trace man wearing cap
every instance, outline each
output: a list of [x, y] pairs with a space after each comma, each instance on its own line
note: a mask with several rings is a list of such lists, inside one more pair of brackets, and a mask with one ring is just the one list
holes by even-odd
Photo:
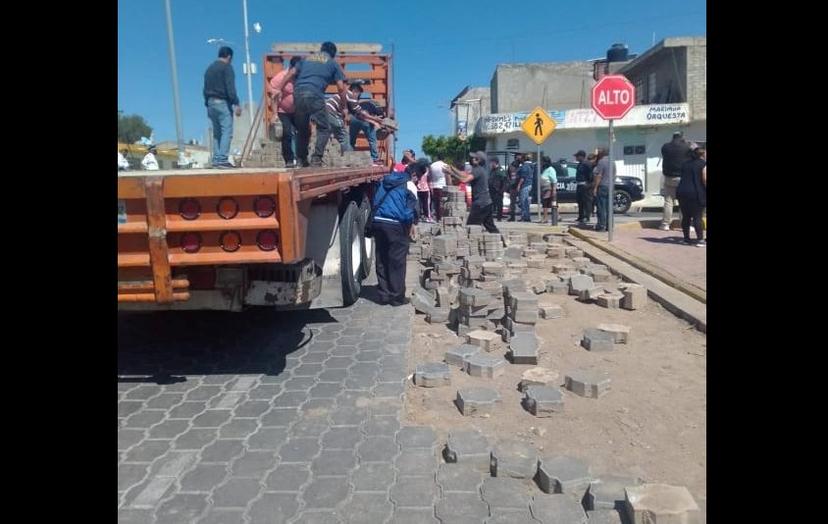
[[661, 194], [664, 199], [663, 215], [660, 229], [669, 231], [672, 220], [673, 208], [676, 198], [676, 189], [680, 181], [682, 165], [690, 158], [690, 148], [680, 131], [673, 132], [672, 141], [663, 145], [661, 149], [662, 159], [662, 169], [663, 177]]
[[494, 222], [491, 197], [489, 192], [487, 167], [487, 155], [482, 151], [478, 151], [471, 154], [471, 161], [472, 169], [470, 175], [447, 164], [447, 173], [464, 183], [471, 184], [472, 192], [472, 205], [467, 221], [467, 225], [482, 225], [490, 233], [500, 233]]
[[[338, 50], [333, 42], [324, 42], [319, 51], [306, 57], [292, 68], [276, 85], [272, 85], [275, 96], [276, 104], [280, 103], [282, 85], [294, 79], [294, 93], [295, 121], [298, 134], [297, 155], [302, 168], [310, 165], [321, 166], [325, 147], [332, 132], [332, 126], [326, 109], [325, 90], [329, 84], [336, 84], [339, 95], [343, 118], [347, 119], [349, 113], [347, 101], [347, 87], [345, 83], [345, 75], [338, 63], [333, 60]], [[308, 160], [308, 150], [310, 138], [310, 122], [312, 118], [316, 124], [316, 142], [310, 164]]]
[[586, 161], [586, 151], [580, 150], [575, 153], [574, 157], [578, 163], [576, 170], [576, 196], [579, 214], [577, 220], [580, 225], [590, 221], [593, 204], [593, 190], [592, 186], [593, 178], [593, 167], [590, 163]]
[[233, 56], [232, 48], [224, 46], [219, 49], [218, 59], [209, 66], [204, 75], [203, 95], [208, 116], [211, 122], [213, 130], [213, 151], [212, 166], [218, 168], [230, 168], [234, 167], [229, 161], [229, 154], [233, 133], [233, 111], [237, 117], [241, 115], [241, 109], [235, 87], [234, 72], [231, 64]]
[[153, 146], [149, 146], [147, 153], [142, 160], [141, 164], [144, 170], [159, 170], [159, 166], [155, 154], [157, 150], [156, 146], [152, 145]]

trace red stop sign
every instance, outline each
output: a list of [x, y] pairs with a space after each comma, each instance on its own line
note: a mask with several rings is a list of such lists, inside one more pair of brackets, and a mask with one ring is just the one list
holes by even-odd
[[623, 118], [634, 105], [635, 99], [635, 88], [624, 75], [608, 75], [601, 78], [592, 90], [592, 107], [604, 120]]

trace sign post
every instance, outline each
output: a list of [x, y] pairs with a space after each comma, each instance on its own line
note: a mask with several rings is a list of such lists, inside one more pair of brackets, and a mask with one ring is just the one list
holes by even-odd
[[538, 106], [530, 112], [526, 119], [522, 123], [521, 128], [527, 136], [537, 144], [537, 152], [536, 163], [537, 177], [536, 190], [538, 210], [538, 222], [541, 222], [542, 204], [540, 191], [541, 163], [541, 151], [540, 146], [555, 130], [556, 124], [555, 120], [550, 117], [542, 107]]
[[607, 222], [608, 242], [613, 240], [614, 211], [613, 213], [615, 168], [614, 163], [614, 120], [623, 118], [634, 106], [635, 96], [635, 88], [624, 75], [608, 75], [601, 78], [592, 90], [591, 97], [592, 107], [601, 118], [609, 121], [609, 137], [608, 158], [609, 170], [604, 176], [610, 177], [607, 208]]

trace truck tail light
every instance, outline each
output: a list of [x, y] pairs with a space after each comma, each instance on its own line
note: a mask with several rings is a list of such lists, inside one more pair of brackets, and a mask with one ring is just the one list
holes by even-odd
[[232, 198], [228, 197], [224, 197], [218, 202], [216, 210], [217, 214], [222, 218], [228, 220], [234, 218], [238, 214], [239, 210], [239, 206], [237, 202]]
[[255, 199], [254, 204], [255, 214], [261, 218], [266, 218], [270, 216], [275, 212], [276, 204], [275, 200], [271, 197], [265, 196], [260, 196]]
[[278, 240], [278, 236], [275, 230], [264, 230], [259, 232], [256, 239], [259, 248], [264, 251], [271, 251], [276, 249]]
[[223, 250], [229, 252], [234, 252], [238, 250], [241, 246], [241, 237], [239, 233], [234, 231], [226, 231], [221, 235], [220, 240], [220, 245]]
[[187, 253], [195, 253], [199, 251], [201, 247], [202, 240], [200, 235], [195, 232], [189, 232], [183, 234], [180, 242], [182, 250]]
[[182, 200], [179, 206], [179, 212], [182, 217], [186, 220], [194, 220], [199, 217], [201, 211], [201, 207], [198, 201], [192, 198], [189, 198]]

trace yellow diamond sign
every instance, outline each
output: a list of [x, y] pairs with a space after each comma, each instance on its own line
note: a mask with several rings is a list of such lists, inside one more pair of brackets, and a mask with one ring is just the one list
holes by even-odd
[[537, 144], [541, 145], [554, 131], [557, 123], [546, 113], [544, 109], [538, 106], [530, 112], [526, 119], [522, 124], [521, 127], [525, 134]]

